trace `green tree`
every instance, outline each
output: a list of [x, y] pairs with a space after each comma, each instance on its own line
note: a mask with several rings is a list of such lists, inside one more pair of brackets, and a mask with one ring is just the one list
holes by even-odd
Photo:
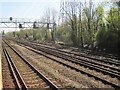
[[118, 47], [120, 44], [120, 26], [119, 28], [120, 22], [120, 15], [118, 14], [118, 10], [119, 9], [115, 8], [112, 7], [109, 11], [107, 15], [106, 22], [107, 20], [106, 24], [106, 28], [101, 28], [97, 33], [96, 38], [97, 46], [102, 49], [104, 49], [104, 47], [107, 51], [114, 52], [119, 52], [120, 50], [119, 51]]

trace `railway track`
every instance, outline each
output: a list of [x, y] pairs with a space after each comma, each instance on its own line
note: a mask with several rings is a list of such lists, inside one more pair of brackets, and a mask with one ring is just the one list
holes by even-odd
[[[28, 48], [28, 47], [24, 46], [26, 48], [53, 60], [65, 66], [66, 66], [77, 71], [83, 73], [83, 74], [87, 74], [88, 76], [93, 77], [96, 79], [103, 82], [104, 83], [112, 86], [112, 87], [117, 88], [117, 89], [120, 88], [119, 84], [116, 84], [116, 83], [111, 82], [112, 81], [107, 80], [95, 75], [91, 73], [85, 72], [86, 71], [81, 70], [70, 65], [63, 63], [62, 61], [59, 61], [53, 58], [52, 58], [48, 55], [45, 54], [46, 52], [48, 54], [50, 53], [50, 51], [46, 51], [47, 50], [42, 48], [43, 49], [35, 48], [35, 46], [32, 47], [32, 48]], [[99, 67], [95, 67], [95, 66], [94, 67], [87, 63], [84, 63], [84, 64], [82, 62], [81, 63], [79, 63], [81, 65], [85, 66], [85, 67], [88, 67], [97, 71], [99, 71], [103, 73], [112, 76], [112, 77], [117, 77], [119, 79], [119, 74], [113, 73], [113, 72], [112, 73], [108, 71], [106, 71], [106, 70], [102, 69], [99, 68]], [[78, 61], [75, 62], [74, 58], [71, 59], [71, 58], [62, 55], [61, 56], [57, 56], [58, 57], [65, 59], [65, 60], [71, 61], [78, 64]], [[36, 50], [35, 49], [39, 49], [40, 51], [45, 52], [45, 53], [42, 53]], [[34, 48], [34, 49], [31, 49]], [[56, 55], [53, 55], [56, 56]], [[23, 45], [22, 45], [23, 46]], [[31, 46], [30, 46], [31, 47]], [[60, 54], [59, 54], [60, 55]], [[91, 68], [92, 67], [92, 68]]]
[[2, 56], [2, 61], [1, 59], [2, 63], [2, 74], [3, 78], [2, 76], [3, 80], [2, 78], [3, 84], [3, 89], [10, 88], [18, 88], [18, 86], [15, 79], [11, 66], [10, 62], [9, 64], [5, 56], [4, 51], [3, 49], [2, 53], [3, 51]]
[[[15, 65], [13, 64], [9, 55], [6, 49], [4, 48], [6, 47], [3, 47], [3, 51], [5, 55], [7, 61], [9, 65], [10, 69], [12, 72], [12, 74], [14, 78], [16, 84], [15, 87], [19, 89], [23, 88], [27, 89], [27, 87], [21, 77], [19, 73], [20, 72], [17, 72], [18, 69], [12, 65]], [[18, 77], [19, 77], [19, 78], [18, 79]]]
[[[103, 60], [95, 58], [88, 56], [74, 53], [60, 50], [55, 48], [53, 48], [46, 46], [38, 44], [34, 43], [36, 44], [32, 43], [34, 45], [39, 46], [45, 48], [47, 48], [47, 51], [49, 48], [50, 51], [55, 52], [61, 54], [66, 54], [70, 57], [72, 58], [73, 57], [79, 60], [83, 60], [83, 61], [91, 63], [96, 65], [103, 66], [107, 68], [109, 68], [113, 70], [117, 70], [116, 71], [120, 72], [120, 69], [118, 67], [114, 67], [110, 65], [113, 64], [117, 66], [120, 66], [120, 62], [118, 61], [111, 61], [103, 59]], [[107, 63], [111, 64], [109, 65], [105, 64]], [[119, 74], [120, 74], [120, 73], [119, 73]]]
[[[116, 73], [117, 74], [116, 77], [119, 78], [120, 78], [120, 74], [119, 76], [120, 72], [120, 70], [119, 65], [120, 67], [120, 62], [119, 61], [115, 61], [101, 60], [96, 58], [92, 58], [87, 56], [78, 55], [77, 53], [77, 55], [74, 53], [64, 51], [54, 48], [49, 47], [47, 46], [41, 45], [39, 44], [27, 42], [27, 44], [25, 42], [26, 46], [28, 43], [31, 45], [35, 45], [33, 46], [37, 47], [35, 46], [39, 47], [36, 49], [44, 48], [40, 50], [43, 50], [44, 52], [47, 51], [45, 52], [56, 56], [59, 57], [63, 58], [64, 57], [67, 57], [71, 59], [75, 59], [70, 61], [72, 61], [72, 62], [80, 64], [81, 62], [86, 64], [87, 62], [90, 66], [91, 63], [95, 68], [97, 68], [95, 67], [100, 68], [101, 65], [101, 69], [102, 69], [106, 70], [103, 72], [106, 73], [108, 71], [109, 74], [113, 77], [115, 75], [113, 74], [112, 73]], [[117, 66], [119, 67], [114, 67], [110, 65], [105, 64], [107, 63], [113, 64]], [[92, 66], [91, 69], [94, 69]], [[105, 63], [100, 63], [103, 62]], [[60, 56], [64, 56], [62, 57]], [[86, 66], [85, 64], [84, 66]], [[99, 71], [101, 71], [100, 69]], [[109, 72], [111, 72], [110, 74]], [[101, 62], [98, 62], [99, 61]], [[104, 69], [105, 68], [107, 69]]]
[[82, 48], [78, 49], [80, 48], [70, 47], [73, 48], [74, 53], [75, 52], [80, 52], [80, 51], [84, 53], [89, 55], [93, 55], [105, 57], [110, 60], [112, 59], [116, 60], [114, 59], [118, 60], [119, 59], [120, 61], [120, 57], [116, 54], [112, 54], [106, 53], [103, 51], [104, 52], [100, 51], [96, 51], [89, 49], [84, 49]]
[[[25, 42], [20, 41], [20, 42], [12, 38], [9, 39], [19, 43], [22, 42], [23, 43], [27, 42], [25, 43], [30, 43], [32, 45], [41, 46], [39, 47], [44, 47], [53, 51], [53, 50], [63, 53], [65, 53], [72, 56], [77, 57], [80, 59], [82, 58], [91, 60], [95, 62], [95, 61], [107, 64], [111, 65], [120, 66], [120, 62], [118, 57], [116, 56], [117, 57], [112, 56], [114, 55], [108, 54], [108, 57], [106, 54], [104, 55], [101, 53], [89, 50], [87, 50], [81, 49], [79, 53], [77, 52], [70, 52], [72, 51], [68, 52], [70, 51], [66, 51], [59, 49], [57, 49], [53, 47], [47, 45], [34, 42], [25, 41]], [[102, 55], [106, 57], [101, 59], [97, 57], [91, 57], [91, 54], [93, 56], [94, 55], [103, 57], [102, 56]]]
[[[103, 58], [103, 56], [110, 60], [120, 60], [120, 58], [117, 53], [117, 55], [115, 54], [113, 54], [115, 55], [107, 53], [99, 51], [94, 51], [90, 49], [86, 49], [80, 48], [81, 49], [74, 47], [73, 47], [69, 45], [59, 44], [60, 45], [64, 48], [68, 48], [68, 47], [72, 49], [73, 53], [74, 51], [76, 55], [76, 52], [80, 52], [85, 53], [83, 54], [82, 54], [80, 53], [77, 55], [81, 54], [81, 55], [85, 56], [83, 55], [86, 54], [89, 55], [93, 55], [102, 56]], [[51, 47], [51, 45], [47, 44], [40, 42], [42, 43], [39, 43], [35, 41], [27, 41], [29, 42], [36, 43], [34, 44], [39, 44]]]
[[[46, 48], [55, 52], [56, 51], [62, 53], [64, 53], [70, 56], [71, 57], [72, 56], [73, 58], [73, 56], [78, 59], [85, 60], [83, 61], [89, 60], [87, 61], [92, 60], [93, 62], [94, 63], [99, 62], [104, 64], [102, 65], [102, 66], [110, 68], [112, 69], [112, 67], [110, 65], [119, 66], [120, 66], [120, 62], [116, 56], [117, 59], [116, 60], [109, 57], [109, 58], [100, 59], [98, 58], [89, 56], [88, 52], [86, 52], [90, 50], [83, 51], [88, 54], [83, 54], [83, 52], [81, 53], [71, 52], [58, 49], [45, 45], [36, 43], [34, 43], [26, 41], [27, 45], [29, 43], [31, 45], [39, 46], [45, 48]], [[16, 40], [12, 39], [10, 39], [18, 43], [21, 43], [19, 42], [24, 43], [26, 43], [21, 41], [20, 42]], [[108, 65], [105, 65], [106, 64], [110, 64], [109, 65], [110, 66], [108, 67]], [[114, 67], [113, 69], [114, 70]]]
[[67, 60], [80, 65], [87, 67], [93, 70], [99, 71], [100, 72], [104, 72], [102, 73], [107, 74], [111, 76], [111, 77], [115, 77], [119, 79], [120, 79], [120, 69], [115, 67], [112, 67], [108, 65], [96, 62], [87, 60], [86, 59], [74, 57], [68, 54], [62, 52], [56, 51], [53, 49], [53, 50], [46, 47], [33, 45], [31, 46], [31, 44], [27, 45], [29, 44], [24, 43], [24, 44], [29, 46], [35, 49], [42, 51], [48, 54], [53, 55], [60, 58]]
[[8, 47], [4, 47], [4, 50], [3, 48], [5, 56], [11, 67], [11, 69], [13, 72], [13, 74], [15, 78], [17, 84], [16, 84], [19, 89], [23, 88], [24, 89], [34, 88], [43, 89], [48, 89], [59, 90], [59, 88], [54, 84], [46, 77], [31, 64], [22, 56], [12, 47], [10, 47], [11, 46], [7, 44], [8, 46]]
[[[57, 51], [63, 53], [67, 53], [65, 54], [71, 55], [77, 57], [79, 57], [80, 60], [82, 56], [83, 58], [88, 59], [86, 58], [91, 59], [92, 59], [92, 60], [101, 62], [106, 63], [112, 64], [118, 66], [120, 66], [120, 61], [119, 60], [109, 59], [111, 58], [103, 59], [101, 61], [101, 59], [88, 56], [84, 54], [72, 52], [65, 51], [51, 47], [46, 45], [35, 43], [28, 42], [26, 43], [30, 43], [30, 44], [42, 47], [44, 47], [51, 50]], [[87, 50], [86, 53], [88, 54]], [[85, 52], [85, 51], [84, 50], [84, 52]]]
[[[99, 66], [102, 66], [106, 68], [108, 68], [115, 71], [115, 70], [117, 71], [120, 72], [120, 70], [119, 67], [114, 67], [106, 64], [105, 63], [107, 63], [107, 61], [104, 62], [104, 60], [103, 61], [101, 60], [100, 61], [104, 62], [104, 64], [102, 63], [96, 62], [99, 61], [99, 59], [91, 58], [91, 57], [87, 57], [85, 56], [83, 57], [77, 54], [78, 55], [75, 54], [70, 52], [62, 51], [58, 49], [55, 49], [55, 48], [50, 48], [50, 47], [42, 46], [42, 45], [36, 45], [39, 46], [41, 48], [41, 47], [44, 48], [44, 50], [47, 50], [51, 52], [49, 54], [51, 54], [52, 52], [55, 52], [58, 53], [59, 56], [59, 54], [63, 56], [68, 56], [69, 58], [77, 59], [78, 63], [80, 60], [94, 64], [94, 65], [99, 65]], [[120, 62], [111, 62], [112, 64], [115, 64], [116, 66], [120, 66]], [[120, 73], [117, 73], [120, 74]], [[53, 53], [54, 54], [54, 53]], [[78, 57], [79, 56], [79, 57]], [[109, 62], [109, 61], [108, 61]]]

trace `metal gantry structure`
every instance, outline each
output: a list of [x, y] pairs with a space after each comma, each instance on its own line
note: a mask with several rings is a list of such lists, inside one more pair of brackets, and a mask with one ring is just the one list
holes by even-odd
[[[27, 28], [30, 29], [32, 28], [37, 29], [44, 27], [46, 27], [47, 30], [52, 29], [54, 32], [54, 37], [55, 37], [56, 23], [54, 22], [43, 22], [39, 20], [41, 19], [37, 19], [23, 18], [15, 18], [9, 17], [11, 18], [0, 18], [0, 28], [3, 32], [2, 34], [4, 35], [4, 30], [1, 29], [8, 28], [13, 28], [11, 29], [15, 28], [15, 31], [13, 31], [13, 35], [15, 38], [16, 34], [15, 34], [18, 27], [20, 30], [27, 29]], [[46, 31], [46, 35], [47, 37], [47, 33]], [[34, 33], [34, 29], [33, 32]], [[34, 34], [33, 35], [34, 38]]]
[[33, 28], [34, 25], [39, 28], [40, 27], [44, 25], [46, 25], [47, 28], [51, 28], [49, 27], [52, 26], [53, 24], [53, 27], [55, 23], [53, 22], [41, 22], [40, 19], [24, 18], [15, 18], [9, 17], [11, 18], [0, 18], [0, 28]]

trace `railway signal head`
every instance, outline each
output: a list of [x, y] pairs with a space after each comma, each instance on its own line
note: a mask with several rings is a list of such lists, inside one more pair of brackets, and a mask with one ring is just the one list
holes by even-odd
[[12, 19], [14, 18], [10, 17], [10, 21], [12, 21]]
[[49, 23], [47, 23], [47, 29], [49, 29]]
[[33, 27], [34, 28], [38, 28], [37, 22], [35, 21], [34, 20]]
[[19, 28], [22, 28], [22, 24], [19, 24]]

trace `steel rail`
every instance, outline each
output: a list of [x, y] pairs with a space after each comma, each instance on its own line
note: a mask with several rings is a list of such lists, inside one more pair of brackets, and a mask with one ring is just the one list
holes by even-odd
[[47, 55], [46, 54], [39, 51], [35, 49], [26, 47], [27, 46], [22, 46], [26, 48], [27, 48], [27, 49], [39, 54], [45, 56], [45, 57], [50, 59], [65, 66], [75, 70], [78, 72], [80, 72], [80, 73], [88, 75], [90, 77], [92, 77], [96, 79], [97, 80], [99, 80], [106, 84], [110, 85], [115, 88], [118, 89], [120, 88], [120, 86], [117, 84], [110, 81], [104, 79], [100, 77], [94, 75], [94, 74], [86, 72], [86, 71], [76, 68], [70, 65], [66, 64], [61, 61], [59, 61]]
[[15, 80], [15, 85], [16, 83], [17, 88], [21, 88], [21, 86], [18, 79], [12, 66], [8, 57], [4, 48], [3, 49], [3, 50], [5, 57], [7, 61], [12, 74]]
[[59, 90], [59, 88], [51, 81], [44, 75], [31, 64], [18, 52], [6, 42], [4, 41], [17, 55], [28, 65], [30, 65], [28, 66], [32, 68], [30, 69], [32, 69], [45, 81], [51, 88], [51, 89], [55, 90]]
[[[49, 49], [56, 52], [57, 51], [57, 53], [63, 54], [63, 53], [68, 54], [70, 58], [71, 57], [71, 58], [73, 57], [79, 60], [79, 59], [90, 63], [97, 64], [97, 65], [103, 66], [107, 68], [113, 69], [112, 70], [115, 70], [120, 72], [120, 69], [119, 68], [115, 68], [116, 67], [109, 66], [105, 64], [99, 63], [97, 62], [86, 60], [87, 59], [95, 60], [95, 61], [103, 61], [95, 58], [93, 58], [88, 56], [82, 56], [77, 54], [79, 54], [71, 53], [71, 52], [63, 51], [58, 49], [52, 48], [50, 47], [40, 45], [40, 47], [43, 47], [44, 48], [44, 47], [48, 49]], [[111, 62], [111, 64], [116, 64], [117, 66], [120, 66], [120, 62]], [[71, 55], [69, 55], [69, 54], [73, 54], [76, 55], [76, 56], [71, 56]], [[85, 59], [81, 58], [81, 57], [84, 57]], [[105, 62], [107, 63], [108, 62], [103, 60]], [[76, 56], [80, 56], [80, 57], [76, 57]], [[39, 46], [39, 45], [38, 45]], [[109, 61], [108, 61], [109, 62]]]
[[[120, 73], [113, 70], [109, 70], [102, 67], [100, 67], [94, 64], [90, 63], [89, 64], [89, 60], [88, 62], [86, 61], [81, 60], [68, 55], [62, 53], [56, 52], [52, 52], [46, 48], [40, 48], [42, 47], [37, 48], [37, 47], [26, 44], [24, 45], [27, 45], [35, 49], [41, 50], [42, 51], [48, 54], [53, 55], [60, 58], [70, 61], [74, 63], [79, 64], [83, 66], [88, 67], [91, 69], [95, 69], [94, 70], [102, 72], [109, 75], [113, 77], [118, 77], [116, 78], [120, 79]], [[118, 70], [119, 70], [119, 69], [118, 68]]]
[[14, 76], [18, 87], [18, 89], [25, 89], [26, 90], [27, 88], [27, 87], [20, 74], [14, 63], [13, 64], [12, 59], [9, 55], [9, 54], [5, 48], [3, 48], [5, 56], [8, 62]]
[[73, 53], [74, 52], [69, 52], [58, 49], [47, 46], [36, 43], [34, 43], [28, 42], [30, 43], [34, 45], [35, 45], [48, 48], [54, 50], [55, 50], [66, 53], [75, 55], [76, 56], [84, 57], [90, 59], [97, 61], [108, 63], [113, 64], [117, 66], [119, 66], [120, 65], [120, 61], [110, 60], [103, 59], [103, 60], [96, 58], [95, 58], [81, 54]]

